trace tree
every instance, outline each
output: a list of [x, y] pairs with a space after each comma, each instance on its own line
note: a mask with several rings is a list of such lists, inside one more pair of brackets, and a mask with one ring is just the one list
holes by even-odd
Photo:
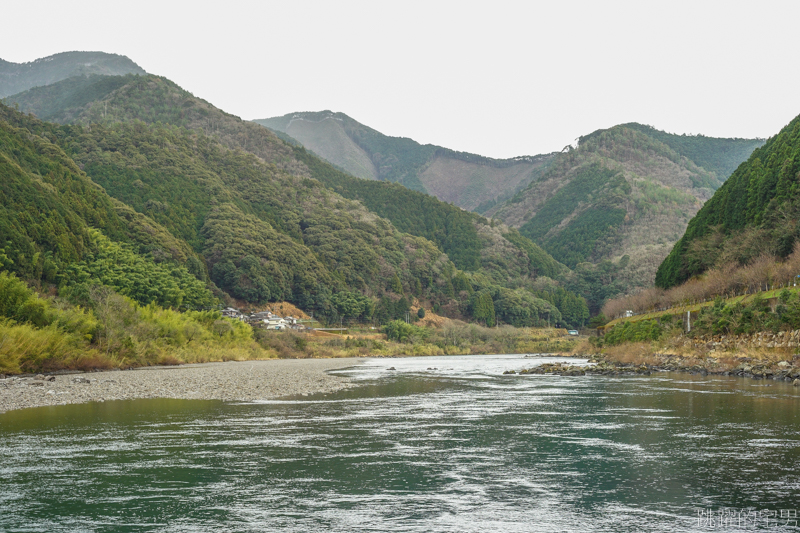
[[473, 297], [472, 312], [473, 318], [484, 323], [488, 327], [494, 327], [496, 320], [494, 304], [490, 294], [487, 292], [480, 292]]
[[396, 273], [395, 273], [391, 279], [389, 285], [389, 289], [393, 292], [397, 294], [402, 294], [403, 292], [402, 284], [399, 278]]

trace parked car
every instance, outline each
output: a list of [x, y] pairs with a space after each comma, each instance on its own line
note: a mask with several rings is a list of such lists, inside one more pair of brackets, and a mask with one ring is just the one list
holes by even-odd
[[573, 336], [577, 336], [579, 335], [579, 331], [577, 330], [568, 330], [568, 335]]

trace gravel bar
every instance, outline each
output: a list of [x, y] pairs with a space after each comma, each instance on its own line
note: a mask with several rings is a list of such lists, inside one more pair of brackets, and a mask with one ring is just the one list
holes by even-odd
[[207, 363], [178, 366], [146, 367], [128, 370], [50, 375], [0, 377], [0, 413], [12, 410], [43, 406], [148, 398], [201, 399], [213, 399], [229, 401], [252, 401], [299, 395], [334, 392], [352, 386], [348, 378], [327, 374], [328, 370], [350, 367], [359, 364], [361, 360], [356, 358], [336, 359], [300, 359]]

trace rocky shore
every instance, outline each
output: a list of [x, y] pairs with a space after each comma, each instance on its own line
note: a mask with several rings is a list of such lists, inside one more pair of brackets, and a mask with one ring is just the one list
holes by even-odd
[[347, 378], [330, 375], [325, 371], [357, 365], [360, 359], [315, 359], [279, 360], [209, 363], [167, 367], [147, 367], [129, 370], [51, 375], [0, 377], [0, 413], [16, 409], [97, 401], [124, 400], [145, 398], [212, 399], [232, 401], [255, 401], [297, 395], [332, 392], [351, 386]]
[[[669, 354], [657, 354], [651, 358], [654, 362], [628, 363], [611, 360], [599, 354], [587, 356], [590, 365], [574, 365], [567, 363], [547, 363], [519, 371], [518, 374], [544, 374], [566, 376], [601, 375], [648, 375], [654, 372], [663, 371], [686, 372], [693, 374], [735, 376], [757, 379], [768, 379], [792, 382], [794, 386], [800, 387], [800, 357], [775, 362], [755, 360], [745, 357], [739, 358], [736, 365], [709, 356], [701, 360]], [[516, 371], [507, 371], [506, 374], [516, 374]]]

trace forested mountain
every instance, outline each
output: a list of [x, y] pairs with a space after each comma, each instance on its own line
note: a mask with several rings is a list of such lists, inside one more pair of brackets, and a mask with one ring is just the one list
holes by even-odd
[[343, 113], [324, 111], [295, 113], [283, 116], [253, 121], [277, 132], [287, 134], [314, 153], [356, 177], [400, 183], [410, 189], [428, 193], [442, 200], [478, 213], [510, 197], [546, 169], [554, 154], [527, 156], [499, 160], [468, 153], [458, 152], [430, 144], [422, 145], [409, 138], [387, 136], [356, 121]]
[[664, 288], [672, 287], [713, 267], [728, 265], [744, 265], [763, 255], [784, 259], [793, 251], [800, 233], [800, 182], [800, 117], [797, 117], [779, 133], [753, 152], [747, 161], [739, 166], [730, 177], [689, 223], [685, 233], [658, 269], [655, 285]]
[[0, 59], [0, 98], [27, 90], [33, 87], [49, 85], [64, 79], [81, 75], [89, 75], [96, 74], [114, 76], [129, 74], [145, 74], [144, 70], [128, 58], [124, 56], [99, 52], [79, 52], [75, 51], [57, 54], [25, 63], [13, 63]]
[[[256, 303], [284, 298], [323, 316], [373, 317], [379, 321], [402, 314], [415, 297], [445, 314], [522, 325], [542, 324], [548, 317], [577, 325], [587, 318], [584, 301], [539, 275], [560, 276], [566, 269], [529, 241], [513, 231], [419, 193], [388, 183], [370, 182], [379, 188], [359, 189], [357, 179], [343, 173], [299, 147], [287, 145], [267, 129], [226, 114], [159, 76], [132, 76], [114, 90], [77, 108], [52, 104], [54, 99], [74, 103], [76, 83], [62, 83], [49, 92], [51, 98], [18, 94], [19, 101], [36, 102], [37, 107], [78, 125], [59, 126], [40, 122], [7, 110], [12, 122], [53, 139], [86, 174], [117, 199], [162, 225], [201, 259], [200, 278], [206, 275], [229, 295]], [[478, 316], [486, 311], [485, 297], [494, 302], [493, 317]], [[341, 195], [323, 185], [325, 181], [340, 183]], [[406, 201], [408, 209], [396, 209]]]
[[13, 272], [24, 279], [61, 285], [74, 290], [86, 290], [88, 280], [101, 281], [134, 299], [179, 308], [197, 308], [214, 304], [216, 300], [203, 282], [189, 272], [188, 267], [200, 265], [191, 248], [153, 220], [110, 197], [80, 170], [77, 164], [63, 151], [55, 135], [58, 131], [0, 105], [0, 268]]
[[[682, 234], [689, 220], [728, 176], [720, 175], [737, 158], [750, 155], [746, 152], [761, 143], [756, 140], [726, 139], [669, 135], [646, 126], [628, 124], [598, 131], [581, 138], [577, 148], [560, 154], [545, 173], [503, 205], [488, 212], [539, 244], [563, 264], [580, 271], [590, 269], [585, 263], [599, 264], [605, 261], [616, 261], [613, 284], [608, 278], [603, 284], [605, 298], [651, 285], [659, 264]], [[691, 154], [714, 166], [715, 172], [709, 172], [685, 155]]]

